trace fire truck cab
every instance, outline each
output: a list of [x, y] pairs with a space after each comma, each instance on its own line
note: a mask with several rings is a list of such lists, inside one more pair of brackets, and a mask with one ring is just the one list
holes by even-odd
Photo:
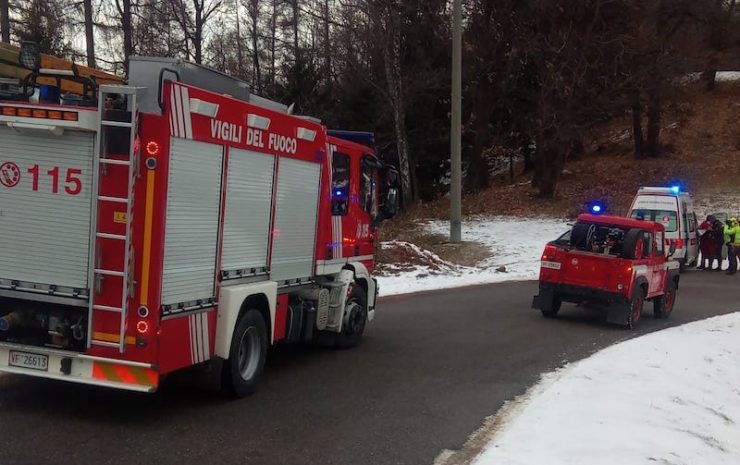
[[[317, 119], [293, 115], [288, 107], [251, 94], [244, 82], [194, 64], [163, 58], [131, 58], [128, 85], [90, 85], [76, 74], [41, 69], [33, 45], [24, 44], [19, 60], [32, 72], [17, 96], [0, 102], [0, 292], [0, 371], [145, 392], [155, 391], [163, 374], [219, 360], [223, 388], [240, 397], [254, 392], [262, 374], [269, 345], [329, 338], [338, 348], [356, 345], [374, 314], [378, 289], [372, 274], [378, 223], [397, 211], [396, 171], [379, 159], [373, 148], [331, 135]], [[83, 82], [84, 95], [61, 94], [58, 86], [38, 86], [39, 103], [30, 103], [27, 88], [38, 77]]]

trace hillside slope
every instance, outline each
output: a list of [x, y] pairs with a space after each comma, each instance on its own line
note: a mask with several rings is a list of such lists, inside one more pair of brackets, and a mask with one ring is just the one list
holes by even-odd
[[[539, 199], [530, 185], [531, 175], [521, 175], [512, 181], [506, 175], [495, 179], [491, 188], [477, 194], [465, 196], [463, 204], [464, 213], [468, 215], [495, 215], [572, 217], [583, 211], [585, 203], [597, 199], [606, 203], [610, 212], [617, 214], [625, 213], [634, 194], [641, 185], [666, 185], [673, 182], [679, 182], [695, 195], [698, 204], [714, 203], [727, 204], [724, 208], [740, 212], [740, 82], [720, 82], [714, 92], [706, 92], [700, 84], [689, 84], [679, 88], [664, 114], [661, 136], [664, 152], [660, 158], [639, 160], [633, 156], [629, 114], [600, 128], [586, 142], [586, 152], [580, 160], [569, 161], [566, 165], [554, 199]], [[449, 209], [446, 199], [413, 208], [408, 214], [415, 218], [445, 218]]]
[[[477, 194], [465, 196], [463, 200], [464, 213], [468, 219], [479, 217], [535, 217], [572, 218], [584, 211], [587, 203], [594, 200], [605, 202], [609, 213], [624, 215], [639, 186], [650, 185], [659, 186], [679, 182], [695, 196], [696, 209], [699, 216], [718, 211], [740, 214], [740, 81], [719, 83], [715, 91], [707, 92], [698, 84], [690, 84], [680, 87], [664, 114], [661, 140], [665, 147], [661, 158], [636, 160], [632, 152], [632, 140], [628, 115], [599, 129], [586, 144], [586, 152], [581, 159], [567, 162], [555, 199], [539, 199], [530, 184], [532, 175], [526, 174], [512, 180], [505, 176], [497, 177], [490, 188]], [[407, 269], [430, 266], [428, 257], [433, 255], [448, 265], [471, 266], [496, 259], [499, 251], [489, 250], [484, 244], [472, 243], [450, 246], [440, 227], [432, 234], [427, 226], [430, 220], [446, 220], [449, 214], [449, 200], [442, 200], [414, 206], [399, 217], [383, 224], [381, 228], [381, 240], [384, 245], [378, 251], [381, 272], [387, 271], [384, 263]], [[400, 247], [398, 243], [411, 243], [414, 247]]]

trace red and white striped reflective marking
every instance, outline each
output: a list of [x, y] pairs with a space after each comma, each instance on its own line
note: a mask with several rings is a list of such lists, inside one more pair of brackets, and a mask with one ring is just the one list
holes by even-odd
[[172, 136], [187, 139], [192, 139], [193, 137], [189, 92], [187, 87], [172, 84], [170, 94], [170, 127]]
[[200, 363], [205, 361], [211, 358], [208, 325], [208, 312], [202, 312], [200, 313], [188, 316], [190, 336], [191, 358], [193, 364]]
[[343, 253], [342, 220], [342, 216], [332, 216], [332, 253], [334, 258], [343, 258]]

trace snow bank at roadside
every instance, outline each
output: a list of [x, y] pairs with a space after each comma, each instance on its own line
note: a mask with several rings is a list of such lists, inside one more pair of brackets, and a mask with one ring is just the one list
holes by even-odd
[[[545, 244], [561, 235], [569, 229], [566, 221], [544, 218], [523, 219], [519, 218], [494, 217], [472, 219], [463, 223], [462, 232], [463, 241], [476, 241], [491, 249], [492, 256], [473, 267], [459, 266], [447, 263], [427, 251], [421, 251], [438, 265], [423, 265], [407, 267], [402, 264], [395, 264], [396, 270], [378, 278], [381, 295], [390, 295], [505, 281], [536, 279], [539, 272], [539, 262]], [[449, 235], [449, 223], [440, 221], [428, 222], [425, 226], [431, 234]], [[384, 243], [380, 245], [387, 247], [392, 243]]]
[[506, 412], [506, 420], [482, 454], [474, 461], [474, 465], [608, 465], [670, 464], [715, 465], [740, 464], [740, 312], [656, 332], [612, 346], [586, 359], [544, 376], [541, 382], [529, 391], [513, 410]]

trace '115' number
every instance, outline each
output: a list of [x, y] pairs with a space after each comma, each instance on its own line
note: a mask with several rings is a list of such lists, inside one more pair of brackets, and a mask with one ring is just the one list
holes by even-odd
[[[81, 169], [68, 168], [66, 171], [64, 190], [68, 195], [78, 195], [82, 189], [82, 182], [79, 177], [82, 173]], [[60, 173], [61, 171], [59, 167], [54, 167], [45, 173], [51, 178], [51, 184], [53, 194], [58, 194], [60, 187]], [[32, 191], [39, 191], [39, 184], [40, 170], [39, 165], [35, 165], [27, 169], [28, 173], [32, 175]]]

